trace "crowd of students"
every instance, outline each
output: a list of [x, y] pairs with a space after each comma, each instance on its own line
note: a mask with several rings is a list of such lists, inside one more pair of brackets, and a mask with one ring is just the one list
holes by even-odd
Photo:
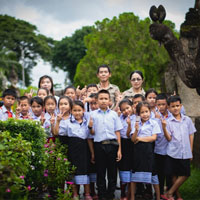
[[[111, 71], [107, 65], [98, 66], [97, 75], [100, 81], [99, 84], [91, 84], [81, 90], [72, 86], [66, 87], [61, 97], [54, 96], [53, 83], [52, 78], [46, 75], [40, 78], [38, 87], [37, 96], [32, 97], [32, 92], [18, 98], [15, 91], [11, 89], [6, 89], [3, 93], [3, 105], [0, 109], [0, 120], [6, 120], [11, 117], [19, 119], [34, 120], [40, 121], [46, 132], [48, 143], [51, 139], [54, 143], [56, 137], [67, 137], [68, 151], [68, 157], [71, 162], [76, 168], [73, 187], [73, 200], [79, 200], [79, 185], [84, 185], [84, 198], [87, 200], [95, 199], [106, 200], [114, 199], [114, 195], [116, 187], [118, 173], [120, 179], [121, 199], [152, 199], [151, 194], [153, 185], [155, 193], [155, 199], [178, 200], [182, 199], [178, 191], [179, 188], [190, 175], [190, 161], [192, 157], [193, 135], [196, 130], [190, 118], [186, 116], [179, 96], [175, 95], [168, 97], [165, 93], [159, 94], [152, 88], [145, 92], [141, 86], [144, 79], [141, 71], [134, 71], [130, 75], [131, 88], [122, 93], [117, 86], [110, 83]], [[11, 109], [17, 98], [17, 105], [15, 114]]]

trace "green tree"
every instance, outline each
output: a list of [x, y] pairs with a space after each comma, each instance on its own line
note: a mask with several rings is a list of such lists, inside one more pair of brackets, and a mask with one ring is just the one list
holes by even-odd
[[[17, 61], [22, 64], [25, 69], [26, 83], [26, 85], [29, 85], [31, 80], [30, 76], [31, 70], [37, 63], [37, 59], [41, 57], [43, 60], [48, 61], [51, 59], [51, 53], [54, 43], [53, 39], [45, 37], [45, 36], [38, 33], [37, 28], [37, 27], [27, 22], [22, 20], [16, 19], [13, 17], [6, 15], [0, 15], [0, 50], [7, 49], [16, 53], [16, 61]], [[20, 79], [22, 80], [21, 70], [18, 67], [17, 73]]]
[[56, 69], [62, 69], [63, 71], [67, 71], [69, 75], [68, 76], [72, 83], [76, 70], [77, 64], [79, 63], [80, 59], [84, 57], [86, 53], [86, 48], [84, 42], [84, 37], [90, 33], [91, 33], [93, 27], [87, 26], [84, 27], [81, 28], [83, 29], [76, 30], [74, 34], [70, 37], [66, 37], [61, 40], [62, 41], [57, 41], [53, 50], [53, 56], [52, 60], [53, 68]]
[[[112, 73], [111, 82], [119, 86], [122, 91], [130, 87], [129, 78], [129, 74], [134, 70], [140, 70], [144, 73], [145, 79], [145, 88], [153, 87], [159, 89], [165, 67], [169, 61], [168, 55], [167, 54], [163, 47], [159, 47], [158, 43], [152, 40], [149, 34], [150, 19], [148, 18], [141, 20], [132, 13], [124, 13], [118, 16], [120, 17], [115, 17], [111, 20], [106, 18], [102, 22], [98, 21], [95, 24], [95, 28], [92, 33], [85, 37], [85, 43], [87, 50], [86, 56], [81, 60], [77, 67], [75, 78], [75, 84], [83, 86], [89, 83], [93, 83], [97, 82], [96, 73], [97, 67], [102, 64], [107, 64], [111, 67]], [[168, 22], [166, 23], [173, 27], [174, 23]]]

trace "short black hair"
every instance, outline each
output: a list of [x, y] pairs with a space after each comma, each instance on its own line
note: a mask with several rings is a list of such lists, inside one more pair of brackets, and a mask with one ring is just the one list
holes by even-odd
[[38, 96], [38, 92], [41, 90], [45, 90], [47, 94], [48, 97], [49, 93], [49, 90], [46, 88], [38, 88], [37, 93]]
[[30, 105], [30, 101], [28, 97], [26, 96], [22, 96], [18, 98], [20, 99], [18, 101], [20, 105], [21, 103], [21, 101], [26, 100], [27, 100], [27, 101]]
[[4, 91], [2, 97], [4, 98], [6, 96], [12, 96], [16, 99], [17, 98], [17, 94], [15, 90], [13, 89], [7, 89], [5, 90]]
[[109, 73], [111, 73], [111, 70], [109, 66], [105, 64], [101, 65], [100, 65], [97, 70], [97, 75], [99, 72], [100, 68], [107, 68]]
[[145, 102], [145, 97], [141, 94], [136, 94], [133, 96], [133, 100], [137, 98], [141, 98], [143, 102], [144, 100]]
[[87, 89], [91, 87], [96, 87], [98, 89], [97, 85], [95, 84], [89, 84], [88, 86], [87, 84]]
[[167, 103], [169, 106], [171, 102], [172, 103], [179, 101], [181, 103], [182, 102], [180, 97], [177, 95], [173, 95], [175, 96], [170, 96], [167, 101]]
[[108, 90], [103, 89], [101, 90], [97, 93], [97, 97], [99, 97], [100, 94], [108, 94], [110, 99], [110, 94]]
[[30, 105], [31, 105], [35, 102], [43, 107], [44, 106], [43, 101], [43, 99], [37, 96], [33, 97], [30, 101]]
[[168, 98], [166, 94], [164, 93], [159, 93], [156, 98], [156, 102], [158, 100], [166, 100], [166, 102]]

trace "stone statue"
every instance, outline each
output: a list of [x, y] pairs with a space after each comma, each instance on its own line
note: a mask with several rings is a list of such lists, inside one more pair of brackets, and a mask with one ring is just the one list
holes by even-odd
[[196, 0], [194, 8], [190, 8], [188, 13], [186, 13], [185, 22], [181, 25], [180, 34], [180, 39], [178, 40], [174, 35], [170, 28], [166, 26], [162, 23], [165, 18], [166, 14], [165, 8], [161, 5], [157, 8], [154, 6], [151, 7], [150, 12], [150, 16], [154, 23], [150, 25], [150, 34], [153, 39], [159, 41], [159, 43], [164, 45], [173, 63], [172, 65], [175, 71], [177, 71], [179, 76], [186, 86], [190, 88], [195, 88], [198, 94], [200, 95], [200, 0]]

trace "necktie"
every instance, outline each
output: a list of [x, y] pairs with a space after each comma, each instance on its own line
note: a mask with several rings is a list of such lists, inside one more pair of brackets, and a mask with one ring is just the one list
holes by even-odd
[[12, 113], [10, 111], [6, 111], [7, 115], [8, 113], [8, 118], [12, 118]]

